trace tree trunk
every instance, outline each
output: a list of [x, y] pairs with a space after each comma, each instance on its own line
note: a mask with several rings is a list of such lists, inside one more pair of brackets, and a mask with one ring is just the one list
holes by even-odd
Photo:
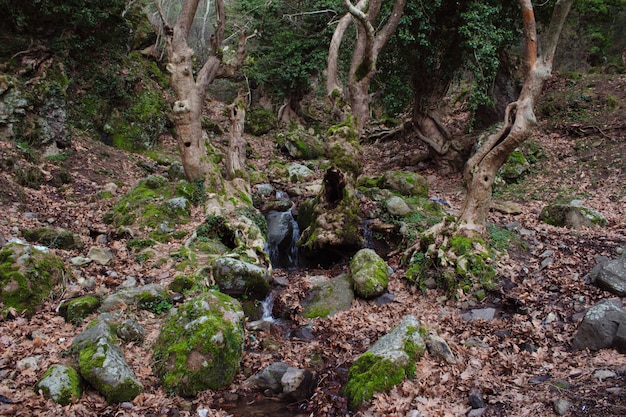
[[550, 77], [555, 51], [560, 34], [573, 0], [557, 0], [548, 31], [545, 36], [544, 54], [538, 58], [536, 24], [531, 0], [519, 0], [521, 6], [524, 25], [526, 74], [524, 84], [518, 100], [507, 107], [503, 127], [496, 133], [490, 136], [477, 152], [468, 160], [464, 173], [467, 192], [457, 223], [457, 233], [468, 236], [485, 234], [487, 217], [491, 200], [493, 183], [498, 171], [510, 154], [530, 136], [532, 127], [536, 124], [534, 105], [545, 81]]
[[226, 170], [228, 178], [231, 179], [238, 177], [243, 177], [245, 173], [246, 142], [243, 136], [244, 123], [246, 110], [244, 102], [242, 98], [238, 97], [233, 104], [229, 106], [230, 114], [230, 135], [228, 152], [226, 158]]
[[349, 0], [343, 0], [349, 12], [342, 17], [334, 33], [329, 50], [327, 73], [327, 94], [333, 105], [333, 113], [345, 116], [343, 109], [345, 100], [337, 75], [337, 63], [341, 41], [347, 28], [354, 19], [357, 23], [357, 37], [353, 52], [348, 79], [348, 99], [352, 114], [356, 117], [357, 125], [357, 133], [360, 137], [369, 121], [369, 87], [371, 80], [376, 72], [376, 61], [379, 53], [396, 29], [403, 12], [407, 0], [396, 0], [388, 20], [382, 28], [376, 33], [373, 25], [381, 9], [382, 0], [361, 0], [355, 5]]

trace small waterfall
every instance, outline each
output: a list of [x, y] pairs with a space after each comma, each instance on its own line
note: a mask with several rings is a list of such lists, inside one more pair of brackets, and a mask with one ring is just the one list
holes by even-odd
[[262, 310], [262, 315], [261, 320], [263, 321], [274, 322], [274, 318], [273, 318], [272, 314], [274, 303], [274, 292], [270, 292], [265, 299], [261, 302]]
[[[299, 263], [298, 248], [296, 244], [300, 237], [299, 225], [293, 216], [292, 207], [287, 210], [283, 211], [271, 210], [265, 215], [268, 228], [268, 237], [266, 246], [266, 250], [269, 255], [272, 266], [278, 269], [294, 269], [299, 267]], [[276, 191], [276, 200], [290, 201], [287, 194], [281, 191]]]

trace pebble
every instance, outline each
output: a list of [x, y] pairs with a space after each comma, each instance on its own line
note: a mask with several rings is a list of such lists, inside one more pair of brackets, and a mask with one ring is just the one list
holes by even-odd
[[603, 381], [606, 379], [610, 378], [614, 378], [618, 375], [613, 371], [609, 370], [598, 370], [593, 373], [594, 378], [599, 379], [597, 380]]
[[470, 391], [469, 396], [469, 402], [472, 409], [480, 409], [485, 407], [485, 405], [482, 394], [480, 390], [476, 388], [472, 388]]
[[39, 369], [38, 362], [38, 361], [36, 357], [26, 357], [17, 362], [17, 369], [21, 370], [30, 369], [37, 370]]
[[126, 409], [130, 409], [134, 408], [134, 404], [131, 402], [122, 402], [120, 405], [121, 408]]
[[555, 400], [553, 406], [554, 410], [557, 415], [562, 416], [566, 414], [570, 408], [572, 404], [567, 400], [559, 398], [560, 399]]
[[483, 416], [486, 412], [486, 408], [480, 408], [476, 409], [472, 409], [467, 415], [467, 417], [479, 417]]

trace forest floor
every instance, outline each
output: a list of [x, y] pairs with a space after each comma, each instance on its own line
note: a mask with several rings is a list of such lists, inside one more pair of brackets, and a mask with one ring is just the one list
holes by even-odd
[[[33, 386], [51, 364], [69, 362], [68, 350], [73, 339], [90, 321], [76, 327], [67, 323], [55, 312], [60, 299], [50, 300], [31, 319], [20, 316], [0, 321], [0, 395], [9, 402], [0, 402], [0, 415], [33, 416], [300, 416], [466, 416], [470, 409], [468, 398], [470, 390], [479, 389], [486, 403], [485, 416], [554, 416], [553, 403], [557, 397], [571, 401], [570, 416], [626, 416], [626, 356], [610, 349], [593, 352], [572, 350], [571, 342], [585, 310], [599, 301], [613, 296], [584, 281], [600, 256], [615, 258], [626, 242], [626, 76], [617, 76], [583, 88], [593, 104], [599, 96], [614, 97], [619, 114], [610, 120], [592, 119], [571, 120], [551, 118], [538, 127], [532, 139], [544, 153], [521, 182], [496, 189], [495, 200], [520, 202], [524, 213], [515, 216], [492, 212], [489, 220], [498, 227], [517, 220], [529, 234], [510, 244], [509, 254], [499, 261], [500, 285], [480, 303], [461, 293], [450, 300], [442, 290], [419, 291], [407, 283], [398, 255], [387, 260], [394, 271], [388, 286], [394, 302], [379, 306], [374, 301], [356, 300], [351, 309], [328, 318], [311, 320], [299, 315], [300, 303], [310, 288], [310, 275], [334, 276], [348, 268], [341, 263], [330, 270], [273, 271], [288, 278], [289, 284], [280, 295], [281, 303], [293, 313], [288, 328], [295, 329], [309, 325], [315, 339], [308, 340], [287, 336], [279, 330], [247, 337], [241, 372], [227, 389], [201, 392], [195, 399], [168, 396], [151, 372], [152, 344], [158, 336], [160, 317], [146, 311], [129, 309], [128, 313], [148, 330], [143, 345], [125, 344], [125, 357], [146, 389], [130, 404], [108, 405], [95, 390], [87, 388], [78, 402], [62, 407], [34, 392]], [[41, 168], [51, 176], [62, 166], [70, 172], [74, 182], [62, 188], [45, 185], [38, 190], [17, 187], [7, 171], [0, 171], [0, 231], [5, 238], [20, 237], [19, 230], [49, 223], [78, 233], [86, 243], [85, 253], [98, 234], [111, 232], [101, 219], [115, 201], [96, 197], [108, 181], [123, 184], [118, 194], [126, 193], [140, 178], [163, 169], [144, 156], [126, 153], [85, 139], [75, 139], [68, 159], [60, 162], [40, 161]], [[378, 394], [360, 411], [349, 412], [341, 392], [351, 362], [410, 313], [426, 327], [446, 339], [457, 358], [456, 364], [442, 363], [427, 353], [417, 364], [416, 375], [387, 392]], [[290, 404], [240, 392], [240, 384], [250, 375], [279, 360], [296, 367], [314, 370], [319, 381], [313, 397], [307, 402]], [[108, 293], [132, 275], [141, 283], [169, 283], [176, 273], [174, 260], [164, 263], [138, 262], [123, 240], [112, 240], [108, 245], [115, 254], [114, 262], [106, 267], [92, 265], [82, 268], [82, 275], [95, 277], [98, 293]], [[539, 221], [539, 212], [548, 203], [577, 198], [606, 216], [607, 226], [574, 230], [549, 226]], [[415, 169], [413, 155], [420, 150], [414, 143], [391, 141], [363, 145], [368, 174], [394, 169]], [[460, 208], [464, 193], [460, 175], [442, 176], [426, 162], [417, 169], [429, 180], [431, 196], [448, 201], [454, 210]], [[542, 111], [564, 112], [558, 93], [567, 81], [556, 81], [548, 89]], [[253, 149], [262, 157], [252, 162], [262, 165], [266, 155], [277, 152], [270, 139], [248, 137]], [[471, 308], [496, 307], [497, 314], [493, 320], [466, 320], [460, 316]], [[157, 258], [169, 258], [183, 240], [156, 246]], [[193, 221], [185, 226], [191, 232], [203, 219], [201, 208], [196, 208]], [[20, 154], [12, 143], [0, 142], [2, 155]], [[553, 251], [551, 264], [541, 267], [545, 251]], [[79, 251], [55, 251], [67, 261]], [[163, 145], [175, 155], [174, 142], [165, 139]], [[25, 366], [24, 358], [34, 358], [34, 366]], [[600, 379], [597, 370], [613, 371]], [[551, 97], [562, 107], [549, 106]]]

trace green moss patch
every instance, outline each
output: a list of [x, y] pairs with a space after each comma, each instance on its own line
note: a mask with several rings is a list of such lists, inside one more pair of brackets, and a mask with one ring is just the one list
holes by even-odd
[[354, 363], [350, 369], [348, 377], [348, 382], [344, 388], [344, 393], [349, 399], [349, 405], [351, 409], [356, 409], [371, 399], [374, 393], [383, 391], [387, 391], [402, 381], [406, 375], [405, 369], [395, 364], [389, 360], [377, 357], [370, 353], [365, 353]]
[[155, 345], [154, 352], [154, 371], [167, 391], [183, 396], [190, 397], [205, 389], [218, 389], [229, 384], [237, 373], [242, 356], [244, 332], [242, 307], [235, 299], [214, 290], [180, 305], [164, 324]]
[[0, 251], [0, 299], [4, 305], [4, 309], [12, 308], [20, 312], [24, 312], [31, 316], [53, 291], [56, 285], [60, 283], [65, 274], [63, 261], [58, 257], [49, 253], [38, 250], [31, 246], [14, 243], [6, 246]]

